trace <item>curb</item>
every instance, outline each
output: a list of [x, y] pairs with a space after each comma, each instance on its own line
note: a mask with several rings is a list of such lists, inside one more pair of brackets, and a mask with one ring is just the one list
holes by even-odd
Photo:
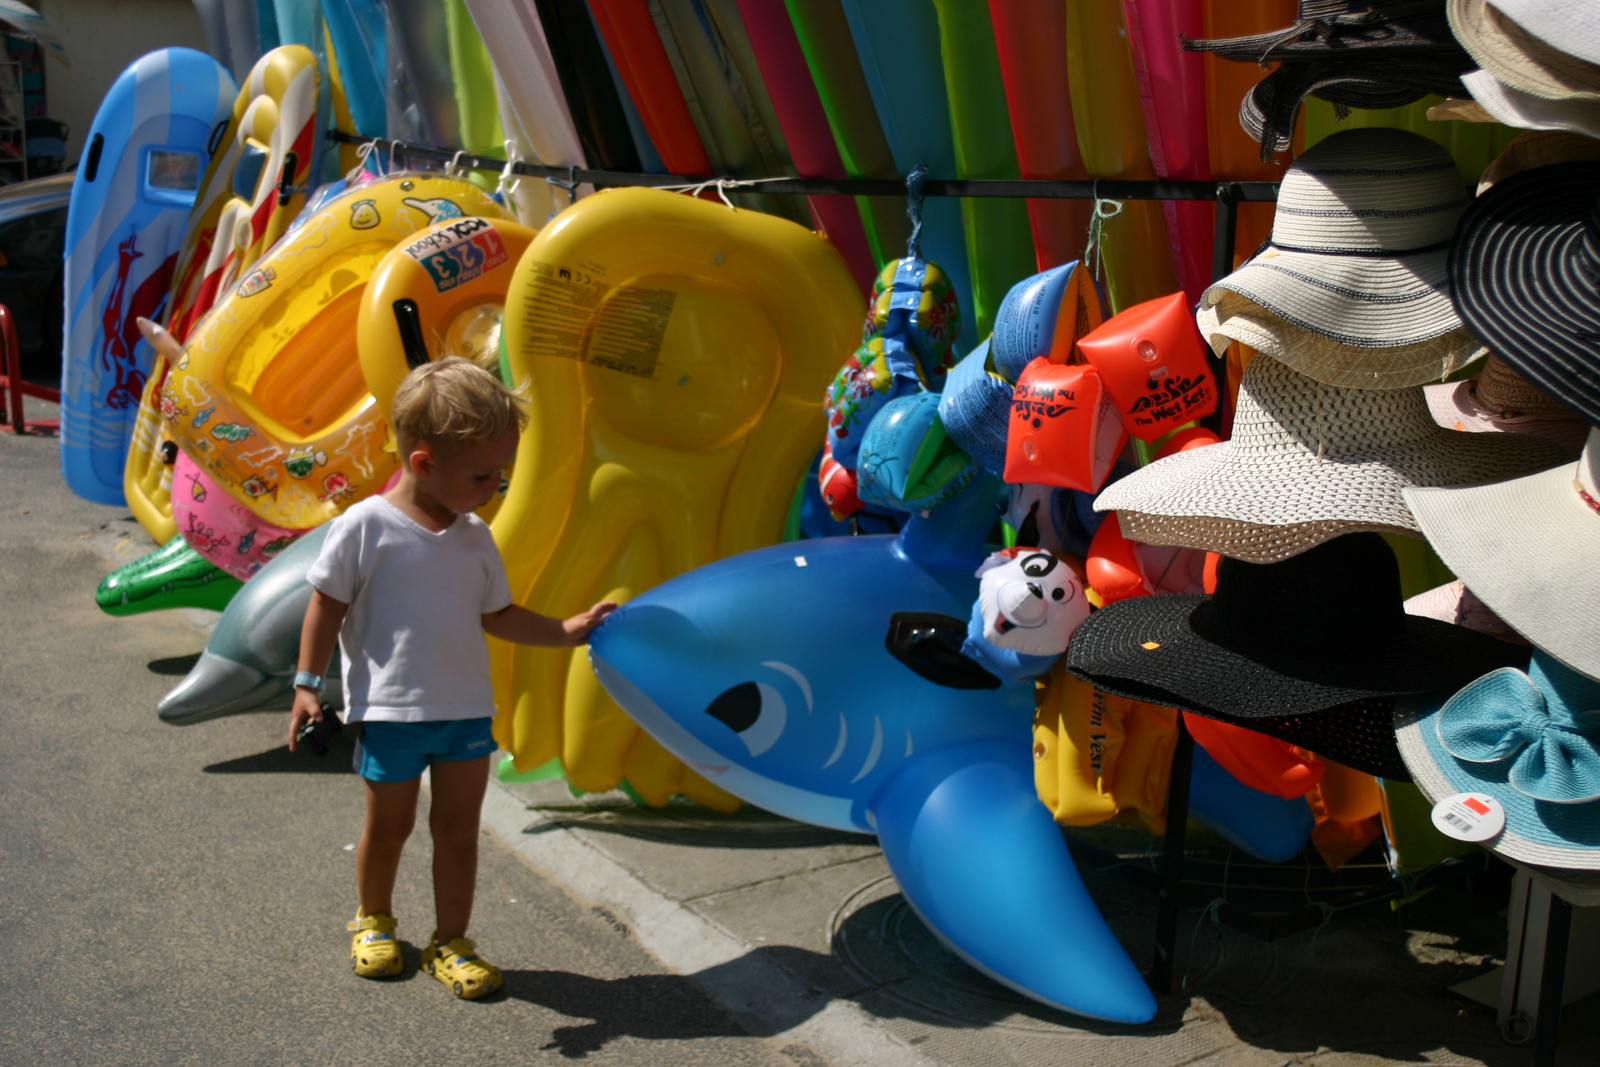
[[542, 822], [491, 776], [483, 807], [481, 824], [532, 868], [585, 903], [608, 910], [627, 925], [634, 939], [669, 970], [690, 980], [754, 1035], [806, 1045], [840, 1067], [936, 1067], [935, 1062], [915, 1051], [854, 1003], [832, 998], [686, 906], [649, 887], [624, 866], [589, 845], [568, 828], [548, 827], [533, 835], [528, 829]]

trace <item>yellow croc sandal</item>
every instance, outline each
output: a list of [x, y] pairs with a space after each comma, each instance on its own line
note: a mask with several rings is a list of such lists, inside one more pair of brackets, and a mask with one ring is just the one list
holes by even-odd
[[354, 973], [361, 977], [382, 978], [398, 976], [403, 970], [403, 958], [395, 935], [396, 921], [394, 917], [381, 914], [363, 916], [358, 912], [356, 919], [346, 925], [353, 934], [351, 945], [351, 962]]
[[450, 989], [459, 998], [473, 1000], [489, 995], [502, 987], [502, 977], [499, 970], [475, 954], [475, 942], [466, 938], [457, 938], [441, 947], [431, 940], [421, 957], [421, 967]]

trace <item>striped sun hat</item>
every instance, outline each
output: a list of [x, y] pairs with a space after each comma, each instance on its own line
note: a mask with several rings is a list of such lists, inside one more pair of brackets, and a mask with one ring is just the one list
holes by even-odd
[[1395, 129], [1371, 128], [1337, 132], [1304, 152], [1288, 170], [1281, 185], [1271, 243], [1251, 261], [1210, 288], [1201, 302], [1208, 307], [1221, 301], [1223, 291], [1234, 291], [1289, 323], [1345, 345], [1367, 348], [1389, 348], [1419, 344], [1463, 328], [1450, 300], [1445, 254], [1457, 220], [1470, 202], [1453, 161], [1444, 150], [1420, 135]]

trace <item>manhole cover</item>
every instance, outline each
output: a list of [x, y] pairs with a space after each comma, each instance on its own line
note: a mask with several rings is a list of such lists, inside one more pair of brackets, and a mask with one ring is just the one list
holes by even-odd
[[866, 883], [848, 895], [830, 919], [829, 934], [834, 956], [853, 976], [917, 1016], [936, 1023], [960, 1027], [982, 1027], [1032, 1035], [1096, 1037], [1132, 1029], [1094, 1022], [1046, 1007], [982, 975], [944, 947], [905, 902], [892, 875]]
[[721, 848], [774, 849], [816, 847], [845, 844], [876, 845], [876, 838], [797, 822], [749, 805], [730, 815], [687, 801], [675, 801], [662, 808], [649, 808], [618, 795], [565, 803], [534, 804], [532, 808], [552, 823], [679, 845]]

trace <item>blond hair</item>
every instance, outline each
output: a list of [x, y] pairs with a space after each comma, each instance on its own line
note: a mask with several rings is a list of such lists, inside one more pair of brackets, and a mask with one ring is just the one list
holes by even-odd
[[527, 420], [526, 402], [498, 378], [471, 360], [450, 356], [412, 369], [395, 392], [390, 417], [395, 434], [401, 445], [422, 442], [435, 446], [479, 445], [495, 441], [511, 430], [524, 428]]

